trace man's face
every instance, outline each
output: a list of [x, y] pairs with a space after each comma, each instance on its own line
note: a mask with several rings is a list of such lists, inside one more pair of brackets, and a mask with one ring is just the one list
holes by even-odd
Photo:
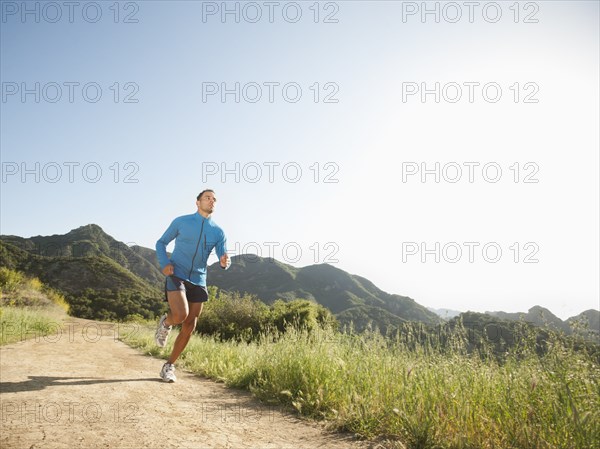
[[200, 199], [196, 203], [199, 210], [210, 215], [213, 211], [216, 203], [216, 198], [213, 192], [205, 192]]

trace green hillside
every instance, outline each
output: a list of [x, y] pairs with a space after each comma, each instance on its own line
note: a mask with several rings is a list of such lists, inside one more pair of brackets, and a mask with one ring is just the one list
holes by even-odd
[[64, 235], [36, 236], [29, 238], [14, 236], [0, 236], [1, 240], [29, 253], [35, 255], [49, 257], [61, 257], [67, 259], [79, 259], [87, 257], [96, 257], [103, 256], [113, 261], [119, 266], [127, 270], [157, 287], [161, 286], [164, 279], [156, 261], [152, 260], [154, 256], [154, 251], [149, 249], [137, 246], [130, 247], [124, 243], [116, 240], [101, 229], [98, 225], [90, 224], [75, 229]]
[[[164, 280], [153, 249], [135, 245], [131, 247], [114, 239], [94, 223], [73, 230], [66, 234], [26, 238], [15, 236], [0, 236], [0, 266], [20, 271], [41, 281], [64, 294], [71, 307], [71, 313], [80, 317], [100, 319], [122, 319], [136, 315], [153, 319], [166, 308], [162, 301], [162, 287]], [[439, 316], [408, 297], [384, 292], [367, 279], [347, 272], [328, 264], [313, 265], [297, 268], [270, 258], [247, 255], [233, 256], [231, 269], [224, 271], [216, 264], [209, 267], [208, 282], [222, 291], [248, 293], [271, 305], [278, 300], [304, 299], [320, 304], [331, 311], [342, 327], [352, 322], [355, 330], [361, 331], [369, 327], [375, 327], [390, 335], [410, 321], [436, 326], [443, 322]], [[537, 306], [524, 313], [487, 312], [490, 319], [499, 323], [522, 320], [548, 329], [571, 333], [574, 325], [578, 334], [594, 341], [600, 339], [600, 311], [589, 310], [566, 321], [561, 320], [543, 307]], [[483, 317], [477, 317], [476, 321], [481, 324]]]
[[39, 279], [45, 284], [63, 293], [70, 306], [71, 313], [75, 316], [93, 319], [122, 319], [135, 314], [148, 318], [153, 318], [163, 310], [160, 290], [145, 281], [104, 255], [78, 257], [58, 256], [42, 256], [30, 253], [4, 241], [0, 241], [0, 266], [19, 271]]
[[289, 300], [295, 298], [300, 298], [312, 300], [330, 309], [342, 325], [353, 322], [356, 330], [363, 330], [370, 323], [384, 331], [396, 328], [406, 321], [418, 321], [434, 325], [440, 322], [439, 317], [410, 298], [387, 293], [377, 288], [373, 283], [362, 277], [353, 275], [327, 264], [314, 265], [298, 268], [285, 264], [270, 258], [261, 258], [251, 254], [232, 257], [232, 266], [226, 271], [220, 269], [216, 264], [210, 267], [208, 277], [210, 284], [229, 291], [247, 292], [257, 296], [269, 304], [278, 299]]
[[489, 315], [503, 320], [514, 321], [523, 321], [534, 324], [540, 327], [563, 332], [567, 335], [576, 334], [592, 341], [600, 342], [600, 311], [592, 309], [585, 311], [578, 315], [563, 321], [549, 310], [540, 306], [535, 306], [529, 309], [527, 313], [485, 312]]
[[572, 333], [569, 325], [556, 316], [549, 310], [540, 306], [535, 306], [530, 308], [527, 313], [487, 312], [486, 313], [488, 314], [504, 320], [517, 321], [522, 320], [541, 326], [545, 326], [555, 330], [560, 330], [568, 334]]
[[568, 319], [567, 322], [573, 327], [581, 334], [587, 334], [593, 336], [600, 341], [600, 310], [589, 309], [575, 316]]
[[[161, 308], [143, 303], [139, 296], [158, 298], [164, 277], [160, 271], [154, 250], [136, 245], [130, 247], [107, 234], [98, 225], [90, 224], [73, 230], [66, 234], [26, 238], [15, 236], [0, 236], [5, 248], [0, 264], [23, 271], [42, 280], [65, 293], [74, 313], [80, 316], [97, 318], [135, 313], [146, 316]], [[268, 304], [272, 304], [277, 300], [291, 301], [295, 299], [306, 299], [325, 306], [334, 313], [342, 325], [354, 322], [355, 329], [361, 331], [371, 324], [385, 332], [393, 330], [406, 321], [419, 321], [430, 324], [440, 323], [440, 318], [410, 298], [386, 293], [364, 278], [352, 275], [335, 267], [325, 264], [296, 268], [278, 261], [250, 255], [234, 256], [232, 266], [226, 273], [216, 265], [209, 267], [209, 283], [225, 291], [247, 292], [256, 296]], [[131, 312], [138, 307], [130, 307], [124, 311], [117, 303], [125, 295], [129, 303], [140, 303], [139, 311]]]
[[[155, 250], [144, 247], [137, 245], [132, 245], [130, 248], [133, 252], [145, 260], [153, 267], [157, 270], [151, 270], [151, 277], [145, 276], [142, 272], [139, 276], [145, 279], [150, 280], [158, 277], [161, 286], [164, 278], [159, 265]], [[169, 255], [171, 254], [167, 253]]]

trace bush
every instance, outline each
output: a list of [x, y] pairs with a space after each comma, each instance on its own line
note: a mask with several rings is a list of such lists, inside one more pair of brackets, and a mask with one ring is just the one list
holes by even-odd
[[136, 315], [140, 316], [145, 320], [152, 320], [166, 311], [166, 306], [160, 298], [143, 295], [138, 291], [132, 290], [127, 290], [97, 289], [88, 288], [75, 294], [69, 294], [67, 298], [73, 316], [89, 319], [123, 321], [129, 320], [129, 316]]
[[14, 293], [21, 287], [22, 287], [25, 281], [25, 276], [21, 273], [14, 270], [9, 269], [5, 267], [0, 267], [0, 291], [3, 293]]
[[290, 324], [297, 329], [305, 329], [310, 332], [322, 327], [332, 327], [337, 329], [338, 325], [336, 320], [329, 310], [322, 305], [301, 299], [297, 299], [287, 302], [280, 300], [275, 301], [271, 308], [271, 322], [280, 332], [284, 332]]
[[211, 289], [212, 297], [203, 309], [197, 330], [201, 334], [218, 336], [223, 340], [241, 340], [250, 341], [268, 325], [269, 307], [254, 297], [247, 294], [241, 295], [237, 292], [229, 294]]
[[248, 342], [257, 340], [260, 334], [270, 334], [274, 331], [282, 334], [292, 327], [296, 329], [301, 329], [311, 332], [319, 328], [330, 327], [337, 329], [337, 321], [328, 309], [318, 304], [305, 300], [298, 299], [287, 302], [278, 300], [270, 307], [250, 294], [228, 293], [220, 291], [213, 287], [209, 291], [210, 300], [204, 306], [197, 329], [199, 334], [217, 336], [222, 340], [244, 341]]
[[0, 266], [0, 294], [3, 304], [13, 306], [45, 306], [51, 303], [57, 305], [65, 312], [69, 313], [69, 306], [65, 299], [60, 293], [44, 284], [38, 278], [32, 277], [28, 277], [23, 273]]
[[57, 305], [67, 313], [69, 313], [70, 309], [69, 305], [64, 296], [55, 290], [49, 287], [44, 286], [42, 290], [45, 294], [53, 303]]

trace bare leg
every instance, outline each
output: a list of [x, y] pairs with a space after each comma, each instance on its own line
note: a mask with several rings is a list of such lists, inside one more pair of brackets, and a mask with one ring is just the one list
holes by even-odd
[[189, 303], [189, 307], [187, 316], [183, 322], [181, 330], [175, 341], [172, 352], [168, 360], [168, 363], [173, 364], [177, 359], [188, 343], [190, 338], [196, 327], [198, 317], [200, 316], [203, 307], [203, 303]]
[[182, 323], [187, 317], [189, 313], [189, 308], [187, 299], [186, 295], [184, 291], [167, 291], [167, 297], [170, 309], [167, 315], [167, 318], [165, 322], [166, 326], [171, 326]]

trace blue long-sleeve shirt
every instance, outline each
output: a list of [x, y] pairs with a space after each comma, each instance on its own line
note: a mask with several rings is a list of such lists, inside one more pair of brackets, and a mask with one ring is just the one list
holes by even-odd
[[[162, 270], [169, 263], [174, 266], [174, 275], [197, 285], [206, 286], [206, 275], [207, 261], [211, 252], [215, 249], [219, 259], [227, 252], [226, 245], [226, 238], [223, 230], [210, 218], [205, 218], [197, 212], [193, 214], [176, 217], [162, 236], [156, 243], [156, 254]], [[169, 260], [166, 249], [167, 245], [175, 238], [175, 247]]]

